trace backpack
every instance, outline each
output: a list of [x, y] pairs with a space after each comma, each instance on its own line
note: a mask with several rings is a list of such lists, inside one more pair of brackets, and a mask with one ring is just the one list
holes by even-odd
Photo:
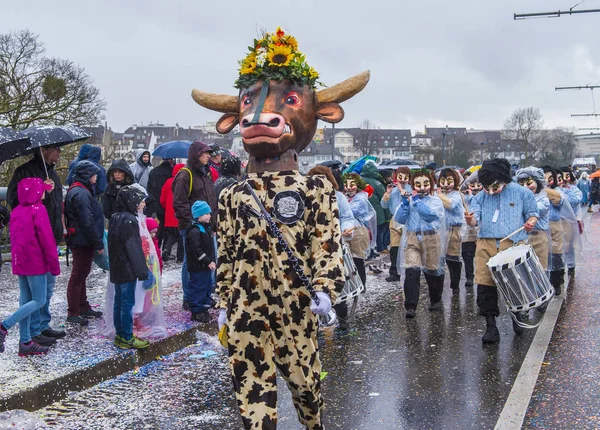
[[185, 167], [184, 167], [180, 169], [182, 170], [186, 170], [189, 173], [190, 177], [190, 181], [188, 193], [188, 199], [190, 196], [192, 191], [193, 177], [192, 172], [189, 168]]

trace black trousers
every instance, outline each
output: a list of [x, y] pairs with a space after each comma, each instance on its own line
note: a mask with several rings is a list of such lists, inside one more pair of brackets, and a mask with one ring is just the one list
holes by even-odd
[[498, 291], [496, 286], [479, 285], [478, 283], [477, 288], [477, 304], [479, 308], [479, 314], [482, 316], [492, 316], [497, 317], [499, 316], [498, 297]]
[[[421, 269], [412, 267], [414, 268], [407, 268], [404, 282], [405, 304], [405, 309], [416, 309], [419, 300], [420, 290], [420, 279]], [[437, 276], [426, 273], [424, 273], [427, 284], [431, 305], [441, 301], [443, 288], [443, 276]]]
[[182, 238], [178, 231], [177, 227], [165, 227], [163, 242], [162, 251], [163, 255], [167, 255], [170, 256], [172, 249], [173, 245], [178, 244], [177, 253], [177, 260], [182, 261], [183, 259], [183, 247]]
[[399, 274], [397, 270], [397, 262], [399, 246], [394, 246], [390, 248], [390, 259], [391, 265], [389, 271], [389, 275], [396, 276], [400, 275]]
[[461, 252], [464, 263], [465, 271], [465, 277], [468, 279], [474, 279], [474, 260], [476, 248], [476, 242], [462, 242], [462, 250]]

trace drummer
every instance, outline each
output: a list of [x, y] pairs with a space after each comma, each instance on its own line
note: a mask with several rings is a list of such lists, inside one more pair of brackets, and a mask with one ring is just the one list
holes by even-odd
[[[341, 176], [338, 169], [337, 173], [333, 168], [327, 167], [323, 165], [319, 165], [314, 167], [307, 172], [307, 176], [318, 175], [323, 175], [332, 185], [334, 189], [338, 205], [342, 240], [347, 243], [352, 239], [355, 222], [355, 219], [347, 199], [339, 190], [341, 183]], [[347, 320], [348, 308], [346, 302], [342, 302], [333, 306], [337, 314], [339, 327], [342, 330], [346, 330], [350, 327]], [[337, 291], [338, 295], [341, 292]]]
[[[485, 193], [480, 193], [472, 199], [469, 212], [465, 212], [465, 222], [474, 227], [479, 227], [478, 239], [475, 260], [475, 281], [477, 285], [477, 302], [480, 314], [486, 318], [486, 331], [482, 339], [483, 343], [494, 343], [499, 342], [500, 338], [496, 323], [496, 318], [499, 314], [498, 299], [498, 291], [487, 265], [488, 260], [499, 252], [504, 250], [516, 243], [522, 243], [527, 237], [526, 232], [533, 231], [539, 216], [534, 196], [532, 192], [520, 186], [512, 181], [510, 165], [506, 159], [485, 160], [477, 175], [483, 187]], [[525, 231], [519, 232], [510, 238], [501, 242], [501, 240], [522, 227]], [[513, 320], [513, 328], [516, 334], [522, 333], [522, 329]]]
[[439, 197], [442, 201], [445, 211], [446, 230], [447, 234], [446, 241], [446, 262], [448, 266], [450, 277], [450, 286], [454, 294], [458, 294], [459, 290], [462, 266], [460, 259], [461, 251], [461, 229], [464, 224], [464, 213], [465, 207], [461, 193], [458, 190], [461, 182], [459, 173], [455, 170], [451, 168], [443, 168], [439, 175], [437, 192]]
[[410, 169], [406, 166], [401, 166], [394, 172], [394, 184], [388, 184], [386, 191], [381, 200], [381, 204], [382, 208], [387, 209], [391, 212], [392, 216], [390, 223], [390, 258], [391, 264], [388, 277], [386, 279], [387, 282], [393, 282], [400, 281], [400, 276], [397, 267], [398, 253], [398, 249], [401, 242], [402, 234], [402, 226], [392, 218], [400, 204], [403, 195], [409, 196], [412, 192], [412, 188], [410, 184]]
[[546, 190], [544, 188], [545, 177], [542, 169], [532, 166], [520, 169], [516, 173], [516, 181], [521, 185], [531, 190], [534, 194], [539, 215], [539, 218], [533, 231], [529, 232], [529, 243], [533, 248], [544, 270], [547, 271], [548, 267], [550, 223], [549, 219], [550, 203]]

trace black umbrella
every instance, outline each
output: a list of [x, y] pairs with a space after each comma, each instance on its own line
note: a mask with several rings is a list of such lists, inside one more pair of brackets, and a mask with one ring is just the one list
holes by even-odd
[[[92, 136], [83, 129], [73, 125], [67, 125], [63, 126], [38, 126], [30, 127], [22, 132], [29, 137], [31, 141], [31, 145], [22, 153], [16, 156], [30, 154], [39, 149], [43, 160], [43, 155], [41, 152], [41, 147], [48, 146], [58, 147], [86, 140]], [[44, 166], [46, 169], [46, 163], [44, 162]]]
[[4, 162], [20, 155], [30, 146], [31, 142], [29, 137], [23, 133], [10, 128], [0, 128], [0, 164]]

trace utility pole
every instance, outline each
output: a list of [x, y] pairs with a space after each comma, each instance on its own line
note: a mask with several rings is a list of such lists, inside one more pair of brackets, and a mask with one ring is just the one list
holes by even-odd
[[448, 125], [446, 125], [445, 130], [442, 134], [442, 166], [446, 166], [446, 150], [445, 148], [446, 134], [448, 131]]
[[332, 161], [335, 160], [335, 123], [332, 123]]
[[482, 166], [483, 162], [483, 149], [485, 142], [481, 142], [480, 147], [480, 163]]

